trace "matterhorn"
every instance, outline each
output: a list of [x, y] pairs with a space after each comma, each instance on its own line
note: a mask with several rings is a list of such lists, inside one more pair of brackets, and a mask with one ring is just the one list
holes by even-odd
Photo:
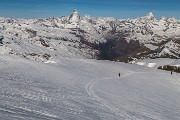
[[69, 17], [69, 23], [73, 23], [74, 24], [79, 23], [80, 20], [80, 16], [77, 10], [75, 9], [74, 8], [73, 12]]

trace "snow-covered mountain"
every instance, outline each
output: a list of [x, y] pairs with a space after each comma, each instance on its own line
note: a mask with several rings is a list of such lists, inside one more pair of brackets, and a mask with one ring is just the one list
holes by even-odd
[[72, 11], [74, 12], [69, 16], [69, 22], [73, 24], [78, 24], [80, 21], [80, 16], [77, 10]]
[[[44, 19], [20, 19], [0, 18], [0, 111], [0, 120], [180, 120], [180, 85], [179, 74], [175, 73], [171, 75], [170, 72], [160, 70], [147, 68], [152, 67], [156, 68], [160, 65], [168, 64], [174, 66], [180, 66], [180, 60], [161, 58], [153, 60], [145, 59], [136, 61], [136, 64], [127, 64], [119, 62], [97, 60], [93, 59], [82, 59], [85, 58], [92, 58], [125, 61], [136, 58], [153, 57], [166, 57], [179, 58], [180, 54], [179, 48], [180, 42], [180, 21], [173, 18], [164, 18], [157, 20], [151, 12], [144, 17], [133, 19], [97, 18], [86, 16], [82, 17], [75, 9], [70, 16]], [[141, 65], [148, 67], [138, 66]]]
[[0, 18], [0, 54], [12, 54], [22, 56], [31, 59], [41, 61], [46, 61], [50, 59], [57, 59], [61, 56], [68, 57], [91, 58], [125, 61], [129, 60], [133, 58], [162, 57], [179, 58], [180, 56], [180, 21], [173, 18], [168, 18], [162, 17], [159, 21], [154, 17], [153, 13], [150, 13], [145, 16], [134, 19], [126, 19], [104, 18], [102, 17], [96, 18], [86, 15], [88, 16], [81, 17], [77, 11], [78, 10], [74, 10], [70, 16], [64, 17], [59, 17], [55, 18], [53, 17], [45, 19], [20, 19]]

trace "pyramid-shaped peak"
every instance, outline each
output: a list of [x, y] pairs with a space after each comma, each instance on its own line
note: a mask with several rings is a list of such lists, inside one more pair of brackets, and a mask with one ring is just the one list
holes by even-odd
[[69, 17], [69, 22], [72, 22], [70, 23], [75, 22], [79, 22], [80, 18], [80, 16], [77, 10], [75, 9], [74, 8], [73, 12]]
[[77, 13], [79, 12], [75, 9], [74, 8], [73, 13]]

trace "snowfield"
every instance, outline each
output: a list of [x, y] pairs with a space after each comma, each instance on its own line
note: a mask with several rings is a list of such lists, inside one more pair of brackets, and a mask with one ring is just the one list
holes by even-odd
[[[64, 58], [55, 61], [51, 61], [44, 63], [32, 61], [20, 57], [7, 55], [1, 55], [0, 58], [0, 117], [1, 120], [180, 120], [180, 77], [177, 73], [172, 75], [168, 72], [132, 64], [119, 63], [115, 62], [84, 59]], [[121, 77], [117, 76], [120, 71]]]

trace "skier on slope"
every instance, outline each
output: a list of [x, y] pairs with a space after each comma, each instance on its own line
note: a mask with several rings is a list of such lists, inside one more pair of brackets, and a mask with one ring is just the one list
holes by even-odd
[[119, 76], [120, 78], [120, 73], [118, 74]]

